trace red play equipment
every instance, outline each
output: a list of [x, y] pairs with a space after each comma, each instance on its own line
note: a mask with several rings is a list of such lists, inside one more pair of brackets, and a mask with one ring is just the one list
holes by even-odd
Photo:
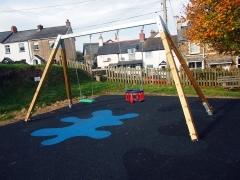
[[125, 101], [129, 101], [132, 105], [135, 101], [140, 101], [140, 102], [144, 101], [144, 91], [142, 90], [126, 90], [125, 95]]

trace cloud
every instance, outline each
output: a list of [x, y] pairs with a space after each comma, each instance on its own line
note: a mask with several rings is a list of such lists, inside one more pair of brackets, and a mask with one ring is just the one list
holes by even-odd
[[[46, 27], [60, 26], [65, 25], [66, 19], [70, 20], [74, 32], [80, 32], [113, 25], [129, 23], [134, 21], [138, 21], [155, 18], [158, 15], [162, 15], [161, 4], [161, 0], [131, 0], [133, 1], [125, 0], [118, 1], [108, 0], [77, 0], [69, 2], [70, 1], [56, 0], [35, 0], [37, 1], [25, 0], [18, 1], [12, 0], [8, 0], [7, 2], [1, 3], [0, 10], [0, 31], [9, 31], [12, 25], [16, 25], [19, 31], [34, 29], [40, 24]], [[175, 23], [172, 17], [172, 10], [176, 16], [181, 12], [183, 12], [182, 4], [187, 4], [188, 0], [177, 0], [175, 1], [171, 1], [171, 4], [167, 1], [169, 24], [170, 32], [176, 29]], [[134, 31], [130, 29], [127, 31], [123, 30], [120, 34], [122, 39], [130, 38], [130, 36], [137, 39], [141, 26]], [[77, 49], [82, 51], [82, 44], [84, 41], [89, 39], [89, 37], [81, 37], [79, 43], [77, 39]], [[107, 40], [110, 39], [114, 39], [114, 31], [109, 33], [104, 33], [103, 38]], [[92, 41], [97, 43], [99, 35], [94, 35]], [[147, 36], [151, 28], [150, 26], [145, 28], [148, 32], [146, 32]], [[156, 25], [153, 29], [157, 30]], [[157, 11], [159, 13], [153, 13]], [[106, 23], [111, 22], [113, 23]]]

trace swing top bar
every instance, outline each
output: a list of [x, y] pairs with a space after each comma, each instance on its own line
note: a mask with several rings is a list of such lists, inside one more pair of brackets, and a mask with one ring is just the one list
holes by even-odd
[[112, 31], [116, 30], [123, 29], [131, 28], [145, 25], [150, 25], [155, 24], [157, 23], [155, 19], [148, 19], [150, 20], [146, 20], [137, 22], [130, 23], [119, 25], [113, 26], [97, 29], [94, 30], [81, 32], [69, 34], [63, 35], [61, 35], [61, 39], [65, 39], [74, 37], [78, 37], [88, 35], [95, 34], [99, 33]]

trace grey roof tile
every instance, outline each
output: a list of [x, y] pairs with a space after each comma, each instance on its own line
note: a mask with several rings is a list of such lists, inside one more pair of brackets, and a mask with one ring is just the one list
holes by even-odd
[[[118, 43], [119, 42], [114, 42], [106, 43], [106, 42], [101, 46], [99, 47], [98, 43], [91, 43], [92, 51], [95, 54], [101, 55], [116, 54], [122, 53], [123, 54], [124, 54], [128, 53], [128, 49], [136, 48], [136, 52], [141, 52], [142, 50], [142, 44], [139, 39], [136, 40], [122, 41]], [[143, 51], [149, 51], [164, 50], [163, 44], [161, 38], [157, 37], [158, 38], [150, 38], [146, 39], [143, 45]], [[85, 49], [87, 54], [90, 54], [90, 43], [84, 43], [83, 48], [83, 52], [85, 52]], [[173, 40], [177, 45], [178, 39], [177, 35], [173, 36], [172, 35]], [[119, 49], [119, 44], [120, 46], [121, 49]]]
[[92, 54], [97, 54], [99, 46], [99, 44], [97, 43], [90, 43], [92, 44], [88, 43], [84, 43], [83, 46], [83, 52], [84, 54], [86, 49], [86, 51], [87, 56], [89, 53], [90, 55], [92, 51]]
[[17, 33], [13, 33], [5, 42], [4, 40], [5, 45], [7, 43], [22, 42], [35, 39], [53, 38], [55, 38], [60, 34], [66, 34], [68, 31], [69, 27], [65, 26], [57, 26], [59, 27], [54, 27], [44, 28], [41, 30], [35, 29], [31, 30], [19, 31]]
[[1, 43], [9, 37], [12, 33], [11, 31], [7, 31], [5, 32], [0, 32], [0, 43]]
[[29, 30], [25, 31], [18, 31], [17, 33], [13, 33], [5, 42], [4, 40], [4, 44], [17, 42], [21, 42], [28, 41], [34, 34], [36, 30]]
[[36, 28], [34, 35], [30, 38], [32, 39], [36, 39], [51, 38], [56, 38], [59, 34], [62, 35], [66, 34], [68, 31], [69, 27], [65, 26], [57, 26], [59, 27], [54, 27], [44, 28], [41, 30], [37, 30]]

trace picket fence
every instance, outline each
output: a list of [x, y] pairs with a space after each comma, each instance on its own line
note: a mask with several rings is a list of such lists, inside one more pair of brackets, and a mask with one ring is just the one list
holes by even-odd
[[[133, 68], [117, 67], [119, 68], [113, 67], [108, 67], [106, 70], [107, 80], [111, 82], [119, 82], [133, 84], [141, 84], [139, 83], [148, 84], [170, 85], [174, 85], [174, 81], [172, 77], [171, 73], [169, 69], [151, 69], [145, 68], [139, 69]], [[224, 76], [240, 76], [240, 69], [233, 69], [229, 70], [219, 69], [192, 69], [191, 71], [199, 86], [220, 86], [222, 85], [217, 82], [217, 77]], [[180, 70], [179, 73], [180, 80], [183, 86], [187, 86], [191, 85], [191, 82], [184, 70]], [[239, 83], [234, 85], [240, 85], [240, 81]]]
[[[147, 84], [170, 85], [174, 85], [174, 81], [172, 77], [171, 73], [169, 69], [164, 69], [152, 68], [154, 69], [146, 68], [137, 68], [117, 67], [113, 67], [109, 66], [103, 71], [96, 69], [92, 69], [91, 66], [85, 63], [73, 61], [67, 61], [67, 66], [83, 69], [91, 74], [96, 75], [101, 71], [101, 77], [104, 73], [105, 78], [110, 82], [116, 82], [132, 84]], [[240, 76], [240, 69], [234, 68], [230, 70], [218, 69], [191, 69], [192, 74], [199, 86], [222, 86], [217, 81], [217, 77], [226, 76]], [[191, 84], [189, 79], [184, 70], [178, 70], [179, 74], [180, 80], [183, 86], [190, 86]], [[240, 85], [239, 81], [238, 84], [232, 84], [235, 85]]]

